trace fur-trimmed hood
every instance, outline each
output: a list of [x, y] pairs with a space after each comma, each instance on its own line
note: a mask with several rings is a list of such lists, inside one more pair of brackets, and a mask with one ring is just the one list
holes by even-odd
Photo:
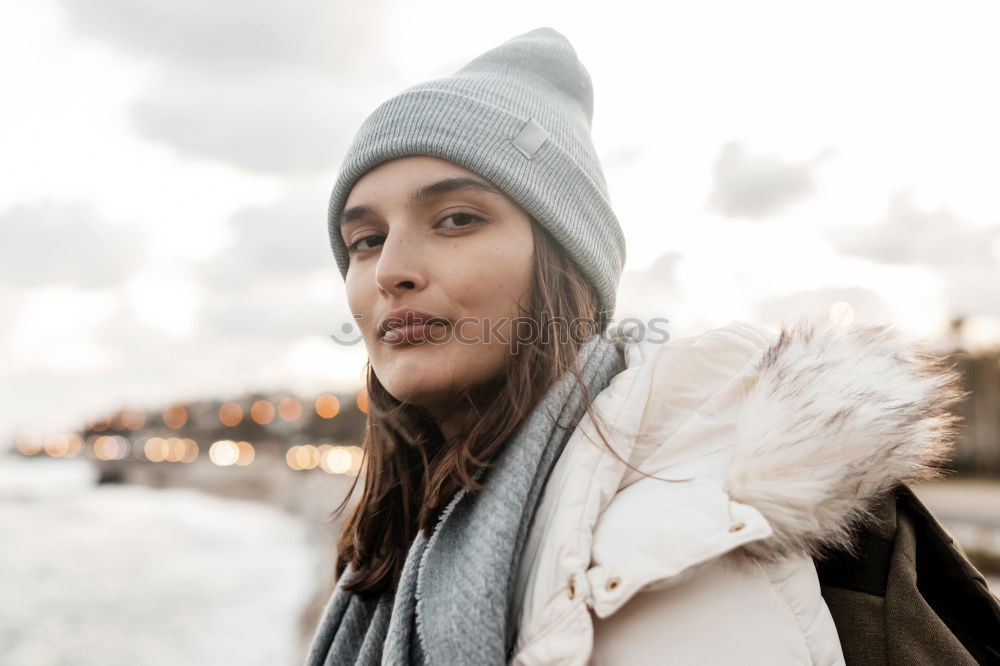
[[782, 327], [776, 341], [764, 351], [754, 383], [747, 393], [738, 424], [738, 435], [725, 486], [732, 499], [756, 508], [770, 522], [774, 536], [744, 545], [747, 554], [767, 561], [794, 554], [820, 556], [830, 549], [852, 550], [851, 536], [858, 525], [874, 519], [871, 507], [895, 485], [942, 476], [939, 466], [947, 461], [960, 419], [951, 408], [969, 394], [960, 388], [960, 374], [941, 356], [928, 350], [924, 343], [908, 341], [889, 324], [841, 326], [803, 318], [793, 325]]
[[[514, 592], [519, 630], [513, 665], [608, 663], [642, 663], [652, 654], [667, 662], [844, 664], [837, 628], [822, 596], [813, 556], [835, 548], [851, 550], [854, 528], [874, 517], [877, 504], [897, 484], [933, 477], [949, 452], [956, 418], [948, 411], [961, 396], [958, 373], [920, 345], [906, 341], [889, 326], [840, 326], [806, 319], [776, 331], [738, 320], [702, 334], [661, 342], [634, 335], [636, 343], [622, 345], [628, 365], [592, 402], [608, 437], [602, 442], [590, 419], [584, 418], [571, 436], [551, 473], [529, 532]], [[642, 600], [621, 611], [641, 591]], [[622, 338], [632, 338], [623, 322]]]

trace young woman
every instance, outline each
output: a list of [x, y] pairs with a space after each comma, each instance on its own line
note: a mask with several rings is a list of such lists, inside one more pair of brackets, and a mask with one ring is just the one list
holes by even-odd
[[[814, 556], [860, 549], [851, 536], [860, 525], [886, 524], [885, 501], [901, 483], [931, 476], [945, 455], [954, 419], [946, 409], [960, 397], [955, 374], [882, 327], [841, 328], [804, 322], [776, 333], [738, 320], [703, 334], [673, 341], [654, 322], [610, 325], [626, 247], [590, 137], [592, 93], [589, 77], [568, 41], [554, 29], [540, 28], [506, 41], [448, 77], [414, 86], [381, 104], [366, 120], [350, 148], [330, 198], [330, 241], [368, 352], [369, 411], [363, 491], [337, 543], [337, 584], [314, 635], [307, 664], [642, 664], [665, 663], [842, 664], [857, 652], [846, 639], [861, 605], [826, 604]], [[916, 654], [964, 658], [963, 641], [943, 642]]]

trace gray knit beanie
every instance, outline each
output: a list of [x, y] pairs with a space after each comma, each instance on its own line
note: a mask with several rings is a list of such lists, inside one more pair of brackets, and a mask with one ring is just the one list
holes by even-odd
[[384, 162], [403, 156], [422, 155], [442, 158], [478, 174], [503, 191], [553, 236], [592, 284], [598, 294], [601, 320], [606, 323], [613, 315], [617, 288], [626, 255], [625, 238], [609, 200], [606, 183], [590, 134], [593, 109], [593, 91], [590, 77], [567, 38], [552, 28], [541, 27], [510, 39], [476, 58], [449, 77], [418, 84], [381, 103], [363, 123], [346, 154], [331, 195], [328, 222], [331, 245], [341, 273], [346, 277], [350, 259], [339, 229], [341, 212], [352, 187], [367, 171]]

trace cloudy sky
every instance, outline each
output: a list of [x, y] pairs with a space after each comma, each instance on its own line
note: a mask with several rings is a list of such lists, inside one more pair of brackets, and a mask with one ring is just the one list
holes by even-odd
[[173, 400], [235, 396], [246, 390], [336, 391], [359, 386], [364, 348], [337, 346], [328, 336], [352, 320], [327, 240], [325, 210], [335, 172], [356, 128], [380, 101], [413, 84], [450, 74], [484, 50], [543, 24], [567, 35], [591, 74], [595, 91], [593, 136], [629, 246], [616, 316], [668, 316], [673, 337], [683, 337], [739, 318], [774, 327], [800, 314], [894, 323], [905, 333], [945, 342], [950, 318], [967, 317], [965, 343], [971, 348], [1000, 343], [1000, 205], [996, 198], [1000, 106], [993, 85], [1000, 56], [993, 2], [704, 2], [592, 3], [513, 0], [475, 8], [467, 2], [265, 0], [36, 0], [0, 8], [0, 59], [4, 94], [0, 114], [0, 446], [14, 433], [75, 427], [84, 419], [125, 406], [157, 408]]

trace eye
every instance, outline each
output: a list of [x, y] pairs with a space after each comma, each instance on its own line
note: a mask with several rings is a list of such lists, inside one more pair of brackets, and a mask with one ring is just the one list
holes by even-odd
[[360, 250], [364, 250], [373, 249], [370, 247], [362, 247], [361, 244], [369, 240], [381, 238], [381, 236], [375, 234], [360, 238], [347, 246], [349, 253], [354, 253]]
[[464, 228], [477, 223], [483, 220], [482, 217], [469, 213], [459, 212], [461, 213], [454, 213], [442, 219], [442, 223], [446, 220], [451, 219], [462, 220], [460, 219], [471, 220], [470, 222], [451, 227], [452, 228]]
[[[449, 228], [456, 229], [462, 229], [484, 221], [484, 219], [480, 216], [469, 213], [460, 212], [451, 214], [445, 217], [439, 223], [440, 227], [445, 221], [451, 219], [455, 220], [455, 224]], [[364, 251], [372, 249], [378, 246], [366, 246], [362, 245], [365, 241], [383, 239], [384, 237], [378, 234], [373, 234], [360, 238], [347, 246], [349, 254], [353, 254], [359, 251]]]

